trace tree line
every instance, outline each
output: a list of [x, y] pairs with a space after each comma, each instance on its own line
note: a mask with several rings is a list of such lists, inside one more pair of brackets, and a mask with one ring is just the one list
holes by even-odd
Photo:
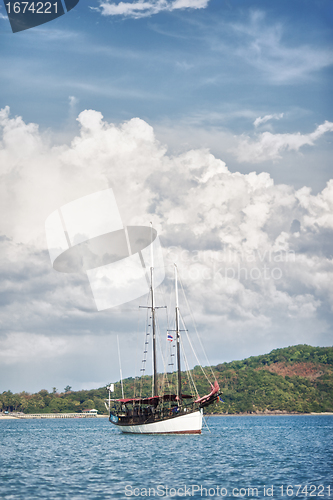
[[[230, 414], [262, 412], [266, 410], [301, 413], [318, 412], [333, 412], [333, 347], [313, 347], [306, 345], [297, 345], [272, 351], [268, 354], [217, 365], [213, 369], [222, 391], [221, 400], [206, 410], [212, 413], [226, 413]], [[72, 391], [70, 386], [66, 386], [63, 392], [58, 392], [54, 387], [51, 393], [44, 389], [35, 394], [24, 392], [14, 394], [10, 391], [3, 392], [0, 396], [0, 410], [9, 412], [42, 413], [81, 412], [86, 409], [97, 409], [100, 414], [107, 414], [104, 400], [108, 397], [107, 386], [92, 390]], [[133, 397], [134, 391], [136, 395], [149, 396], [151, 392], [151, 376], [145, 376], [140, 379], [129, 377], [123, 381], [125, 397]], [[192, 377], [201, 396], [210, 390], [200, 368], [196, 365], [191, 372]], [[121, 398], [121, 385], [118, 381], [115, 385], [114, 398]], [[186, 392], [186, 380], [185, 373], [183, 391]], [[304, 376], [298, 374], [304, 372]]]

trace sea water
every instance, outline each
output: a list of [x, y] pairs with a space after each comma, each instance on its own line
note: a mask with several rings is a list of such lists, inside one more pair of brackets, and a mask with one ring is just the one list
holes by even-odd
[[0, 499], [13, 500], [19, 499], [30, 500], [76, 499], [103, 500], [118, 498], [261, 498], [304, 498], [333, 499], [333, 453], [332, 449], [333, 425], [333, 416], [327, 415], [289, 416], [230, 416], [210, 417], [201, 435], [124, 435], [105, 418], [0, 421]]

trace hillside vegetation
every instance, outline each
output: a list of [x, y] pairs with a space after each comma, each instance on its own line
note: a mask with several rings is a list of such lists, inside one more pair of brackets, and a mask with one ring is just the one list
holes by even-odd
[[[213, 370], [221, 388], [223, 402], [219, 402], [207, 409], [210, 413], [258, 413], [267, 411], [304, 413], [315, 412], [333, 412], [333, 347], [313, 347], [306, 345], [298, 345], [272, 351], [268, 354], [217, 365]], [[105, 387], [93, 390], [71, 391], [69, 386], [63, 393], [58, 393], [56, 389], [51, 393], [44, 389], [35, 394], [24, 393], [14, 394], [9, 391], [3, 392], [0, 396], [0, 411], [20, 411], [25, 413], [80, 412], [85, 409], [95, 408], [100, 413], [106, 413], [104, 401], [108, 394]], [[151, 395], [151, 376], [145, 376], [141, 382], [134, 378], [123, 380], [125, 396], [132, 397], [135, 389], [138, 395], [141, 383], [141, 395]], [[210, 390], [199, 366], [192, 369], [192, 375], [200, 395], [207, 394]], [[115, 386], [114, 398], [121, 398], [121, 387], [119, 381]], [[183, 390], [186, 394], [185, 373]]]
[[281, 349], [277, 349], [266, 355], [253, 357], [240, 361], [235, 361], [218, 365], [215, 368], [220, 387], [223, 392], [222, 398], [224, 402], [220, 407], [223, 412], [231, 413], [265, 411], [265, 410], [303, 413], [314, 412], [333, 412], [333, 347], [322, 348], [305, 345], [299, 345]]

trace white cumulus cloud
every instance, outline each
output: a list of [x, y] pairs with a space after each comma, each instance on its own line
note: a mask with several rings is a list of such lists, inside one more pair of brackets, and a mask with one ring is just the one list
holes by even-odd
[[170, 11], [188, 8], [197, 9], [206, 8], [210, 0], [171, 0], [173, 1], [165, 0], [142, 0], [131, 2], [122, 2], [115, 3], [108, 0], [100, 2], [100, 8], [102, 15], [106, 16], [111, 15], [118, 15], [132, 17], [136, 18], [145, 17], [164, 11]]
[[[65, 203], [108, 187], [113, 188], [123, 222], [127, 225], [148, 225], [151, 220], [159, 233], [164, 249], [166, 269], [169, 278], [173, 263], [177, 262], [199, 327], [208, 340], [208, 355], [212, 362], [220, 362], [226, 357], [240, 357], [295, 343], [327, 344], [332, 337], [333, 281], [332, 237], [333, 231], [333, 180], [316, 196], [306, 186], [296, 192], [292, 185], [276, 185], [268, 173], [231, 173], [224, 162], [205, 149], [196, 149], [172, 156], [155, 138], [153, 127], [137, 117], [118, 125], [107, 122], [99, 111], [83, 110], [78, 117], [80, 131], [69, 145], [53, 146], [49, 136], [43, 136], [36, 124], [28, 124], [20, 117], [10, 117], [9, 107], [0, 112], [1, 213], [0, 226], [0, 273], [2, 284], [0, 295], [0, 341], [8, 354], [15, 374], [22, 363], [30, 366], [23, 346], [38, 345], [38, 352], [45, 351], [45, 356], [55, 367], [60, 356], [66, 356], [65, 376], [70, 380], [75, 351], [82, 352], [81, 364], [90, 363], [89, 352], [80, 351], [80, 340], [83, 334], [87, 345], [97, 345], [115, 331], [129, 336], [136, 328], [137, 314], [121, 308], [101, 313], [96, 312], [87, 280], [79, 275], [64, 275], [53, 270], [49, 261], [43, 225], [47, 216]], [[306, 137], [309, 142], [332, 129], [332, 123], [326, 122]], [[124, 372], [133, 376], [132, 361], [124, 362]], [[96, 381], [106, 376], [101, 365], [94, 374]], [[163, 289], [168, 292], [168, 278]], [[58, 382], [50, 380], [49, 388]], [[113, 355], [111, 342], [109, 356]]]
[[242, 136], [239, 140], [235, 153], [239, 161], [253, 163], [269, 160], [275, 160], [281, 158], [281, 154], [285, 151], [298, 151], [305, 145], [313, 146], [316, 140], [318, 140], [323, 134], [333, 131], [333, 122], [326, 121], [317, 127], [312, 133], [306, 134], [302, 134], [299, 132], [294, 133], [276, 134], [266, 131], [255, 136], [253, 140], [250, 136]]

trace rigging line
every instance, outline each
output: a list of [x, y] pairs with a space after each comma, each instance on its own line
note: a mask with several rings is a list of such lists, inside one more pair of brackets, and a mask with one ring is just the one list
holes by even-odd
[[124, 400], [124, 392], [123, 383], [122, 374], [121, 361], [120, 352], [119, 341], [119, 337], [117, 333], [118, 354], [119, 362], [120, 375], [121, 383], [122, 397]]
[[[164, 369], [161, 382], [161, 389], [162, 393], [166, 384], [170, 391], [170, 387], [169, 380], [167, 374], [167, 356], [163, 353], [167, 353], [167, 349], [162, 348], [162, 329], [164, 332], [164, 328], [161, 328], [161, 318], [160, 314], [156, 314], [155, 318], [156, 322], [156, 333], [157, 333], [156, 337], [158, 341], [158, 347], [159, 353], [162, 359], [163, 365], [163, 369]], [[156, 292], [156, 297], [160, 297], [162, 303], [166, 304], [165, 295], [162, 290], [160, 286]], [[167, 331], [169, 330], [168, 325], [169, 327], [169, 320], [168, 311], [166, 306], [160, 307], [166, 310], [166, 315]], [[166, 336], [165, 341], [167, 342]]]
[[[153, 313], [151, 313], [149, 308], [147, 308], [146, 317], [146, 332], [144, 344], [144, 353], [144, 357], [145, 361], [142, 361], [142, 389], [143, 387], [144, 378], [146, 375], [145, 371], [146, 369], [146, 364], [148, 357], [149, 336], [151, 335], [152, 331], [152, 316], [149, 315]], [[153, 363], [153, 355], [152, 357], [152, 365]], [[146, 394], [143, 395], [146, 396]]]
[[[167, 339], [165, 340], [166, 344], [169, 344], [167, 348], [168, 354], [168, 358], [170, 361], [170, 369], [167, 368], [167, 374], [166, 372], [168, 382], [168, 386], [170, 393], [173, 392], [174, 383], [173, 380], [173, 371], [171, 367], [173, 366], [172, 359], [173, 355], [172, 357], [173, 344]], [[169, 378], [169, 371], [170, 373], [170, 381]]]
[[[157, 342], [160, 355], [162, 359], [164, 371], [163, 375], [166, 374], [166, 362], [165, 357], [163, 353], [161, 337], [161, 331], [159, 323], [159, 319], [157, 315], [156, 316], [155, 318], [156, 322], [156, 329], [157, 335], [156, 335], [158, 342]], [[165, 377], [162, 377], [162, 384], [163, 382], [163, 378]], [[162, 390], [163, 392], [163, 388], [161, 388]]]
[[211, 431], [207, 423], [205, 416], [203, 414], [203, 420], [206, 427], [211, 434]]
[[[162, 296], [162, 302], [165, 304], [167, 304], [166, 296], [165, 292], [165, 288], [166, 288], [163, 283], [160, 287], [159, 285], [159, 292]], [[171, 310], [171, 297], [169, 293], [169, 305], [166, 305], [166, 310], [167, 324], [167, 328], [169, 331], [169, 316], [168, 311]]]
[[[177, 386], [176, 388], [177, 380], [177, 376], [176, 371], [171, 369], [170, 378], [171, 378], [170, 383], [174, 393], [177, 393]], [[172, 353], [172, 350], [175, 350], [176, 346], [176, 340], [173, 336], [173, 340], [170, 344], [169, 352], [170, 356], [170, 363], [172, 362], [171, 357], [176, 358], [176, 352]], [[169, 329], [168, 331], [172, 331], [173, 333], [176, 329], [175, 320], [173, 317], [172, 330]], [[171, 308], [171, 296], [170, 298], [170, 310]]]
[[[161, 344], [160, 331], [159, 324], [159, 320], [157, 315], [156, 313], [155, 320], [155, 325], [156, 339], [156, 343], [158, 351], [162, 360], [163, 367], [165, 367], [165, 363], [162, 351]], [[158, 375], [157, 378], [157, 387], [159, 390], [158, 383]], [[163, 384], [163, 379], [162, 382]]]
[[182, 352], [186, 370], [186, 372], [190, 387], [193, 387], [194, 390], [198, 396], [199, 397], [198, 391], [190, 370], [188, 361], [185, 348], [184, 347], [184, 342], [182, 337], [179, 339], [181, 340], [181, 344]]
[[186, 303], [191, 315], [191, 316], [198, 339], [203, 353], [206, 359], [207, 364], [210, 369], [210, 370], [215, 381], [217, 381], [214, 371], [213, 371], [203, 346], [199, 335], [198, 332], [194, 316], [191, 308], [186, 296], [183, 284], [180, 275], [179, 277], [179, 281], [180, 279], [181, 286]]
[[138, 307], [137, 314], [138, 314], [137, 319], [137, 325], [136, 344], [135, 364], [135, 370], [134, 375], [135, 373], [134, 379], [133, 394], [133, 398], [135, 398], [136, 394], [136, 386], [138, 374], [137, 375], [138, 365], [138, 360], [139, 346], [139, 342], [140, 322], [140, 310]]
[[[184, 350], [184, 352], [187, 352], [188, 365], [193, 367], [195, 366], [194, 353], [195, 355], [194, 349], [191, 345], [191, 349]], [[184, 322], [184, 320], [180, 312], [180, 319], [182, 326], [183, 330], [186, 331], [186, 326]], [[187, 332], [187, 337], [184, 337], [183, 336], [183, 341], [187, 338], [187, 342], [188, 341], [188, 336], [189, 334]]]
[[193, 390], [193, 394], [196, 393], [198, 398], [199, 396], [194, 380], [191, 375], [191, 370], [190, 372], [189, 364], [187, 358], [185, 358], [186, 365], [187, 367], [186, 372], [187, 378], [189, 385], [191, 393], [192, 395], [192, 388]]
[[182, 338], [180, 338], [181, 342], [182, 351], [186, 369], [187, 375], [189, 379], [191, 379], [192, 384], [196, 394], [197, 394], [197, 397], [199, 397], [199, 394], [196, 385], [194, 381], [190, 370], [184, 348], [184, 344], [183, 343]]
[[183, 323], [186, 334], [187, 339], [194, 355], [203, 374], [210, 385], [211, 385], [211, 382], [208, 377], [204, 369], [201, 364], [197, 355], [194, 349], [187, 330], [183, 319], [181, 315], [181, 319]]
[[[161, 345], [162, 343], [159, 337], [160, 346], [159, 346], [163, 361], [164, 373], [163, 372], [162, 383], [162, 392], [164, 391], [165, 381], [168, 388], [170, 391], [170, 385], [168, 376], [167, 371], [168, 353], [167, 355], [168, 349], [166, 348], [162, 351]], [[164, 286], [160, 286], [157, 291], [155, 296], [160, 295], [162, 299], [161, 302], [167, 305], [167, 301], [165, 295], [165, 288]], [[167, 325], [166, 332], [170, 331], [169, 330], [169, 321], [168, 306], [164, 306], [166, 313], [166, 327]], [[166, 337], [165, 342], [167, 346], [168, 342]], [[163, 352], [165, 352], [166, 356], [164, 358]], [[170, 299], [170, 305], [171, 303], [171, 297]], [[161, 328], [160, 331], [158, 332], [161, 332]]]
[[[146, 311], [145, 328], [144, 347], [144, 351], [147, 350], [147, 340], [148, 336], [147, 334], [148, 330], [149, 318], [149, 310], [148, 305], [150, 296], [151, 295], [147, 294], [147, 299], [146, 305], [147, 303]], [[142, 373], [140, 377], [140, 400], [142, 396], [143, 383], [143, 379], [144, 373]], [[141, 363], [141, 371], [145, 370], [144, 369], [143, 367], [144, 363]]]
[[165, 337], [165, 347], [164, 352], [166, 352], [166, 356], [165, 357], [162, 355], [163, 360], [164, 364], [164, 372], [162, 380], [162, 394], [164, 391], [165, 384], [170, 392], [170, 384], [169, 382], [167, 370], [168, 364], [167, 365], [168, 359], [168, 350], [171, 351], [169, 350], [167, 345], [168, 343], [167, 337]]

